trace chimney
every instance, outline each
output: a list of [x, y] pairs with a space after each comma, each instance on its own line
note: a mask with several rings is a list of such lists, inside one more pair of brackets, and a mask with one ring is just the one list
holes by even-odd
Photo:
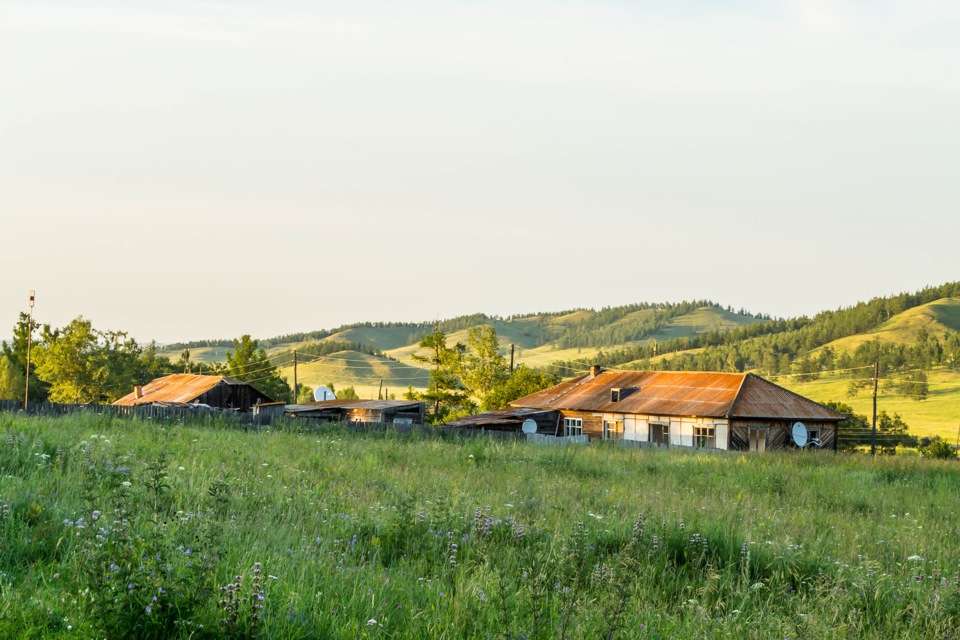
[[592, 365], [590, 368], [590, 377], [593, 378], [600, 374], [603, 368], [599, 365]]
[[134, 390], [135, 392], [135, 397], [140, 400], [143, 396], [143, 387], [139, 385], [137, 385]]

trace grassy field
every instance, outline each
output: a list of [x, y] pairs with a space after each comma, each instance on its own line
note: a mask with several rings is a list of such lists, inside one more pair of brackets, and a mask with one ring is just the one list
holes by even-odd
[[960, 623], [960, 548], [957, 527], [960, 464], [911, 458], [870, 458], [809, 452], [757, 455], [638, 450], [609, 446], [554, 447], [391, 433], [358, 433], [335, 427], [312, 433], [238, 431], [226, 423], [164, 426], [92, 415], [42, 420], [0, 414], [0, 638], [494, 638], [954, 638]]

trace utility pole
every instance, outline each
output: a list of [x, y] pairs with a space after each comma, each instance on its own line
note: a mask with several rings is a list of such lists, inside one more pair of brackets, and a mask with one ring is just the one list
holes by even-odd
[[298, 393], [297, 368], [298, 363], [297, 356], [297, 351], [295, 348], [293, 351], [293, 366], [294, 388], [293, 387], [294, 395], [293, 402], [297, 403], [299, 398]]
[[378, 391], [378, 400], [382, 400], [383, 379], [381, 379]]
[[875, 361], [873, 384], [873, 416], [872, 425], [871, 448], [871, 453], [875, 458], [876, 454], [877, 421], [877, 401], [878, 379], [878, 370], [879, 364]]
[[514, 362], [515, 344], [511, 342], [510, 363], [510, 373], [512, 374], [514, 370]]
[[28, 332], [27, 341], [26, 364], [25, 386], [24, 407], [25, 413], [28, 409], [29, 395], [30, 358], [31, 356], [32, 336], [33, 310], [35, 299], [35, 292], [31, 289], [29, 296], [29, 310]]

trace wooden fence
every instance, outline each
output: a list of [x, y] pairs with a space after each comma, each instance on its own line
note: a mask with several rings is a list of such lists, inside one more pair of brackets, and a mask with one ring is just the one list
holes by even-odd
[[208, 408], [152, 405], [132, 406], [123, 406], [92, 404], [67, 404], [46, 402], [29, 404], [25, 411], [22, 400], [0, 400], [0, 412], [26, 413], [28, 415], [56, 417], [74, 414], [101, 415], [147, 419], [158, 421], [176, 421], [224, 418], [237, 421], [243, 424], [266, 424], [270, 422], [250, 413], [242, 413], [230, 411], [222, 411]]

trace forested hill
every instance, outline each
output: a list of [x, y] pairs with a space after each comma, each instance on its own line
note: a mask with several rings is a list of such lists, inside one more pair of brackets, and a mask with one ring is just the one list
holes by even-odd
[[923, 369], [938, 365], [960, 367], [960, 281], [909, 293], [861, 302], [852, 307], [820, 313], [813, 318], [776, 319], [724, 330], [711, 330], [692, 337], [680, 337], [658, 344], [655, 353], [651, 345], [643, 344], [611, 349], [590, 357], [557, 362], [554, 366], [575, 369], [591, 363], [630, 368], [735, 371], [758, 370], [769, 374], [788, 373], [811, 373], [854, 368], [879, 363], [882, 370]]
[[[673, 333], [692, 336], [699, 331], [723, 331], [744, 325], [769, 321], [770, 316], [723, 308], [707, 299], [674, 303], [640, 303], [597, 310], [582, 308], [551, 312], [540, 312], [510, 316], [506, 318], [479, 313], [431, 322], [408, 323], [390, 322], [368, 322], [351, 324], [332, 329], [289, 334], [259, 340], [259, 344], [269, 350], [288, 349], [295, 345], [322, 341], [355, 342], [379, 349], [392, 349], [415, 344], [436, 327], [448, 335], [483, 325], [499, 326], [505, 334], [518, 333], [518, 340], [526, 347], [554, 346], [561, 349], [591, 347], [607, 348], [643, 340], [670, 337]], [[231, 348], [232, 339], [223, 338], [166, 344], [164, 350], [170, 352], [186, 349]], [[701, 316], [702, 323], [675, 321], [685, 316]], [[690, 326], [688, 331], [671, 331], [671, 326]]]
[[[514, 344], [518, 361], [568, 376], [594, 363], [610, 367], [737, 371], [756, 370], [767, 374], [802, 373], [848, 369], [878, 362], [886, 370], [902, 370], [952, 364], [960, 359], [960, 283], [956, 282], [869, 301], [810, 317], [782, 319], [725, 307], [707, 299], [670, 303], [643, 303], [605, 308], [540, 312], [501, 317], [480, 313], [431, 322], [368, 322], [259, 340], [274, 358], [287, 357], [292, 348], [319, 356], [349, 350], [409, 364], [419, 341], [437, 326], [452, 341], [464, 341], [470, 328], [487, 325], [495, 328], [506, 351]], [[220, 360], [233, 342], [223, 339], [190, 342], [166, 346], [167, 353], [189, 348], [194, 360]]]

